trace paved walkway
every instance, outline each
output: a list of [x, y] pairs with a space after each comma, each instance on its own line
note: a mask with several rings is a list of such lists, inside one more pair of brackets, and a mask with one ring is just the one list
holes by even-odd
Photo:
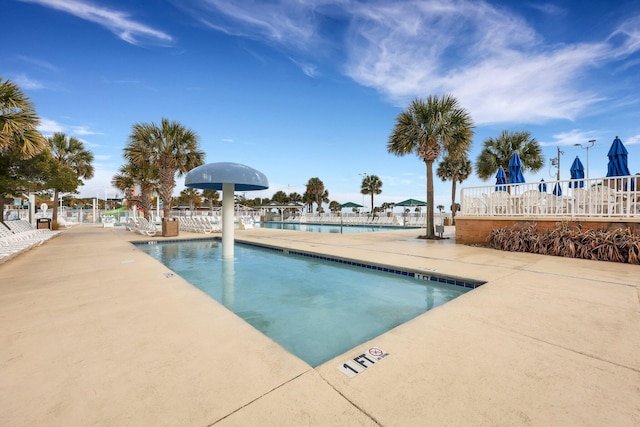
[[[128, 242], [143, 238], [118, 227], [75, 226], [41, 246], [0, 266], [0, 426], [277, 426], [326, 425], [439, 426], [443, 425], [640, 426], [640, 266], [501, 252], [454, 244], [453, 239], [434, 241], [416, 240], [416, 230], [341, 235], [260, 229], [235, 231], [238, 239], [487, 281], [484, 285], [314, 369], [292, 355]], [[374, 346], [380, 347], [390, 355], [351, 379], [337, 368]], [[203, 236], [181, 232], [180, 238]]]

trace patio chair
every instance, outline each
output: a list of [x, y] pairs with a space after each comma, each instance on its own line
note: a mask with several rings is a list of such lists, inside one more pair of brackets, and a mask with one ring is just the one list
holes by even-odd
[[575, 213], [580, 214], [586, 214], [590, 213], [589, 194], [588, 190], [584, 188], [574, 188], [572, 191], [573, 204], [575, 211]]
[[496, 191], [498, 192], [491, 193], [490, 202], [491, 209], [491, 213], [496, 214], [503, 214], [505, 215], [511, 212], [511, 200], [510, 195], [506, 192], [500, 191]]
[[541, 213], [545, 211], [545, 205], [543, 195], [540, 191], [533, 189], [531, 190], [526, 190], [519, 198], [520, 206], [522, 213], [531, 215]]
[[615, 189], [603, 185], [599, 185], [591, 188], [589, 191], [590, 212], [609, 215], [616, 213], [617, 209], [617, 195]]
[[465, 196], [463, 203], [464, 214], [478, 215], [484, 213], [484, 204], [481, 198], [468, 196]]

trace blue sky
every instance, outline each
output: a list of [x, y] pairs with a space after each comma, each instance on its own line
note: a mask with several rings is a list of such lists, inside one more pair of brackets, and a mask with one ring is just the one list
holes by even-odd
[[[419, 1], [283, 0], [255, 1], [204, 0], [106, 1], [54, 0], [4, 0], [1, 21], [5, 39], [0, 50], [0, 75], [17, 83], [36, 105], [44, 135], [60, 132], [81, 139], [95, 155], [95, 177], [79, 189], [83, 197], [117, 196], [109, 181], [123, 163], [121, 155], [134, 122], [159, 122], [164, 116], [198, 132], [207, 162], [237, 162], [256, 168], [267, 176], [271, 187], [263, 192], [246, 192], [246, 198], [269, 197], [278, 190], [303, 193], [309, 178], [320, 177], [333, 200], [371, 203], [359, 193], [363, 174], [376, 174], [384, 183], [375, 205], [411, 198], [425, 200], [425, 166], [416, 156], [394, 157], [385, 148], [397, 114], [414, 98], [452, 93], [477, 124], [470, 158], [475, 161], [486, 138], [498, 136], [504, 130], [528, 130], [541, 143], [547, 166], [537, 174], [525, 173], [527, 181], [551, 180], [555, 173], [549, 161], [561, 148], [561, 178], [569, 178], [569, 167], [577, 154], [585, 162], [586, 150], [573, 145], [597, 139], [589, 153], [590, 177], [606, 175], [607, 151], [617, 134], [628, 149], [630, 173], [640, 173], [640, 1]], [[436, 203], [449, 206], [451, 184], [435, 179]], [[484, 185], [473, 175], [463, 186]], [[185, 187], [179, 179], [176, 194]]]

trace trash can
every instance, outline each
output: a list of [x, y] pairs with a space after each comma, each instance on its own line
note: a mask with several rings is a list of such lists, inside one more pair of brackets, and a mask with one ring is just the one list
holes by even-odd
[[49, 218], [38, 218], [37, 221], [37, 229], [51, 229], [51, 219]]
[[179, 229], [178, 222], [176, 218], [162, 218], [162, 237], [171, 237], [179, 235]]
[[444, 218], [444, 224], [442, 225], [446, 226], [450, 226], [451, 224], [451, 218], [447, 217]]

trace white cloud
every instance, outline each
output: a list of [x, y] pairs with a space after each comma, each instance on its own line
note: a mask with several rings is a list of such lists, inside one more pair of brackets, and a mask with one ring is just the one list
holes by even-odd
[[[42, 134], [46, 136], [50, 136], [58, 132], [65, 133], [69, 136], [77, 137], [80, 136], [95, 135], [99, 133], [92, 130], [85, 126], [80, 125], [72, 126], [61, 124], [54, 120], [44, 118], [40, 118], [40, 124], [38, 129]], [[88, 143], [87, 142], [83, 140], [84, 143]]]
[[[312, 40], [316, 40], [317, 36], [315, 29], [313, 11], [311, 5], [314, 3], [307, 4], [303, 1], [295, 1], [287, 0], [271, 2], [248, 2], [224, 0], [206, 0], [202, 2], [194, 2], [192, 13], [196, 16], [206, 25], [214, 29], [229, 34], [267, 41], [271, 41], [284, 45], [298, 48], [308, 45]], [[175, 2], [176, 6], [188, 8], [183, 2]], [[203, 16], [202, 11], [203, 9], [209, 12], [209, 16]]]
[[637, 134], [630, 137], [629, 137], [624, 141], [623, 141], [625, 145], [640, 145], [640, 134]]
[[[554, 46], [546, 46], [535, 32], [522, 20], [482, 2], [446, 2], [452, 6], [447, 8], [442, 2], [433, 1], [416, 4], [409, 2], [398, 2], [391, 6], [379, 7], [376, 14], [363, 11], [351, 35], [347, 72], [356, 82], [378, 89], [398, 105], [405, 105], [412, 97], [423, 97], [429, 94], [453, 93], [470, 112], [478, 124], [487, 123], [516, 122], [540, 123], [550, 119], [573, 119], [588, 107], [603, 98], [576, 86], [577, 79], [587, 68], [607, 54], [607, 46], [603, 44]], [[409, 22], [402, 22], [402, 16], [412, 16]]]
[[98, 133], [94, 131], [85, 126], [71, 126], [69, 132], [74, 135], [94, 135]]
[[621, 23], [616, 30], [611, 35], [609, 40], [612, 43], [620, 42], [614, 51], [613, 49], [612, 55], [616, 57], [625, 57], [634, 53], [640, 50], [640, 16], [635, 16]]
[[28, 90], [36, 90], [41, 89], [45, 86], [41, 82], [32, 79], [25, 75], [22, 74], [17, 76], [12, 79], [21, 89]]
[[65, 131], [64, 127], [55, 121], [50, 119], [40, 118], [40, 124], [38, 128], [39, 131], [46, 136], [50, 136], [57, 132], [63, 132]]
[[578, 129], [574, 129], [567, 132], [563, 132], [553, 135], [554, 141], [550, 142], [540, 142], [540, 146], [565, 146], [579, 144], [588, 145], [588, 141], [593, 139], [597, 139], [595, 131], [583, 131]]
[[319, 73], [316, 65], [310, 63], [298, 61], [293, 58], [290, 58], [292, 62], [298, 66], [301, 69], [303, 73], [309, 77], [316, 78], [319, 74]]
[[68, 13], [77, 17], [100, 25], [110, 30], [120, 38], [126, 42], [136, 45], [140, 44], [144, 41], [167, 44], [173, 41], [172, 37], [166, 33], [155, 29], [131, 19], [127, 13], [112, 9], [96, 6], [84, 1], [74, 0], [19, 0], [24, 2], [33, 3]]
[[566, 15], [567, 11], [566, 9], [562, 8], [555, 4], [551, 3], [527, 3], [527, 6], [538, 11], [548, 15]]
[[[174, 2], [176, 6], [189, 9], [212, 28], [226, 33], [261, 41], [288, 50], [290, 58], [310, 77], [317, 76], [317, 69], [312, 64], [328, 56], [340, 57], [342, 71], [360, 85], [373, 88], [402, 108], [414, 97], [450, 93], [457, 97], [478, 124], [495, 123], [541, 123], [559, 119], [572, 121], [604, 100], [603, 89], [588, 85], [587, 79], [592, 69], [618, 61], [617, 67], [627, 68], [635, 65], [619, 61], [640, 50], [640, 18], [632, 17], [618, 25], [608, 41], [589, 43], [550, 44], [522, 17], [505, 8], [497, 7], [484, 1], [458, 0], [410, 0], [361, 2], [344, 0], [277, 0], [266, 2], [207, 0], [203, 2]], [[560, 16], [567, 12], [551, 3], [532, 3], [526, 5], [542, 13]]]
[[29, 64], [41, 69], [52, 72], [56, 72], [60, 70], [48, 61], [23, 55], [20, 55], [18, 58], [22, 61]]

